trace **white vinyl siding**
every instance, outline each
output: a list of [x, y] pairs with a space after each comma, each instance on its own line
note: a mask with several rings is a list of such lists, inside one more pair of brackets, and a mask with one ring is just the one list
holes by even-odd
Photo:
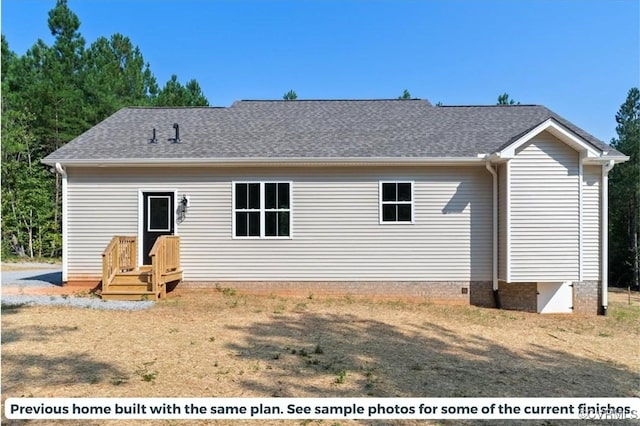
[[101, 180], [89, 178], [79, 184], [74, 169], [68, 169], [67, 212], [67, 239], [68, 279], [74, 279], [83, 278], [89, 276], [101, 276], [102, 253], [113, 237], [117, 235], [137, 235], [138, 229], [138, 195], [137, 186], [130, 185], [125, 189], [126, 185], [115, 185], [111, 182], [103, 189]]
[[579, 278], [579, 153], [545, 132], [519, 149], [510, 163], [509, 175], [510, 193], [509, 213], [510, 221], [510, 247], [511, 251], [510, 274], [511, 282], [541, 282], [575, 280]]
[[601, 166], [584, 166], [583, 169], [583, 274], [583, 280], [600, 280], [600, 198]]
[[[483, 166], [473, 167], [372, 168], [276, 168], [250, 169], [228, 168], [189, 168], [87, 169], [69, 168], [69, 276], [90, 275], [99, 276], [101, 254], [113, 235], [136, 235], [138, 228], [138, 190], [176, 191], [179, 196], [188, 195], [190, 203], [186, 216], [176, 229], [181, 238], [182, 266], [187, 281], [410, 281], [462, 281], [491, 279], [491, 176]], [[234, 239], [232, 235], [232, 185], [234, 181], [253, 182], [270, 181], [291, 182], [292, 209], [294, 213], [295, 233], [290, 239]], [[379, 226], [379, 181], [414, 181], [414, 226]]]

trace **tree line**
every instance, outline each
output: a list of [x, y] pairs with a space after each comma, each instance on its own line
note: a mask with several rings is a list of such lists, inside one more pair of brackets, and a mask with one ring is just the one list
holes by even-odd
[[629, 286], [640, 291], [640, 253], [639, 246], [640, 224], [640, 90], [635, 87], [629, 90], [627, 97], [615, 117], [617, 137], [611, 140], [611, 146], [630, 157], [627, 162], [616, 165], [609, 174], [609, 270], [610, 284], [616, 286]]
[[160, 88], [141, 51], [124, 35], [116, 33], [108, 37], [100, 37], [88, 46], [80, 32], [80, 19], [68, 6], [66, 0], [58, 0], [48, 15], [48, 27], [54, 38], [52, 46], [39, 39], [23, 56], [12, 52], [4, 34], [1, 41], [2, 145], [2, 258], [14, 256], [31, 258], [46, 257], [59, 257], [61, 253], [61, 182], [59, 176], [48, 167], [41, 164], [41, 159], [121, 108], [127, 106], [207, 106], [208, 102], [196, 80], [181, 84], [175, 74]]

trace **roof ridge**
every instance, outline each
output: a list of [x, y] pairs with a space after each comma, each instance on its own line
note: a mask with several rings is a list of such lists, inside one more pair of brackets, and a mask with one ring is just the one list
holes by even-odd
[[541, 107], [544, 105], [534, 104], [515, 104], [511, 105], [497, 104], [470, 104], [466, 105], [440, 105], [437, 107], [444, 108], [461, 108], [465, 107], [469, 108], [476, 107], [480, 107], [484, 108], [489, 107], [496, 107], [500, 108], [507, 107]]
[[346, 98], [328, 99], [319, 99], [297, 99], [293, 100], [273, 99], [243, 99], [233, 102], [283, 102], [281, 103], [287, 102], [287, 103], [295, 101], [296, 102], [346, 102], [356, 102], [397, 101], [419, 101], [428, 102], [428, 100], [419, 98], [405, 99], [383, 98], [361, 99]]
[[223, 106], [126, 106], [121, 109], [138, 109], [140, 110], [145, 109], [153, 110], [172, 109], [223, 109], [228, 108]]

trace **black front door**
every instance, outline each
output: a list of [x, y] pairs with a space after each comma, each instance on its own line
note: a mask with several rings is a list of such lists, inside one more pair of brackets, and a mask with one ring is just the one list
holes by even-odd
[[150, 265], [151, 261], [149, 254], [157, 238], [162, 235], [174, 235], [174, 192], [143, 192], [143, 264]]

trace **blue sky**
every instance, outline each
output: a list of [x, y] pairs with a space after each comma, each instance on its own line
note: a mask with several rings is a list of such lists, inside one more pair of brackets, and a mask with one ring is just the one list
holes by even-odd
[[[413, 96], [448, 105], [493, 104], [504, 91], [523, 104], [543, 104], [608, 143], [615, 134], [615, 115], [630, 88], [640, 84], [640, 0], [566, 0], [476, 1], [472, 0], [404, 1], [361, 1], [171, 0], [69, 0], [69, 6], [81, 19], [80, 31], [89, 45], [98, 37], [121, 32], [138, 45], [161, 86], [175, 73], [183, 83], [192, 78], [197, 79], [212, 106], [227, 106], [238, 99], [279, 99], [292, 88], [301, 99], [367, 98], [396, 98], [407, 88]], [[40, 38], [49, 44], [53, 41], [47, 26], [47, 12], [56, 5], [54, 0], [2, 0], [2, 29], [12, 50], [21, 55]]]

